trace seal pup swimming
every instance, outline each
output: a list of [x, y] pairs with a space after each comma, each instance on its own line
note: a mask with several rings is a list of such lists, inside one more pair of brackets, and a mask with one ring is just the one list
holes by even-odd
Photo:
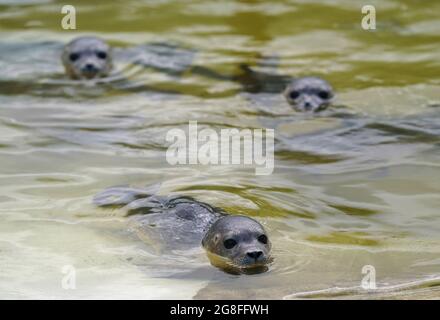
[[113, 68], [111, 47], [103, 40], [96, 37], [88, 36], [74, 39], [65, 46], [61, 58], [67, 74], [71, 79], [94, 79], [108, 76]]
[[[193, 72], [196, 70], [198, 74], [224, 81], [230, 81], [238, 83], [241, 87], [240, 91], [250, 95], [252, 100], [257, 100], [256, 94], [282, 94], [290, 105], [298, 112], [313, 112], [322, 111], [332, 104], [334, 96], [334, 91], [331, 85], [325, 80], [319, 77], [313, 76], [309, 76], [294, 78], [290, 76], [276, 72], [276, 70], [270, 71], [262, 71], [256, 70], [246, 63], [242, 63], [238, 65], [238, 73], [231, 75], [224, 75], [200, 66], [193, 67]], [[277, 64], [277, 58], [272, 56], [259, 57], [259, 67], [267, 70], [274, 69]]]
[[331, 85], [325, 80], [316, 76], [309, 76], [293, 78], [287, 75], [278, 73], [275, 69], [279, 63], [278, 58], [274, 56], [258, 56], [259, 68], [267, 71], [259, 71], [244, 63], [239, 65], [239, 74], [231, 78], [242, 85], [242, 90], [248, 93], [255, 94], [267, 93], [274, 94], [283, 94], [287, 102], [298, 112], [317, 112], [325, 109], [332, 104], [334, 96], [334, 91]]
[[295, 79], [288, 85], [284, 91], [284, 95], [289, 104], [293, 106], [296, 111], [302, 111], [300, 112], [308, 111], [315, 112], [323, 110], [331, 104], [334, 97], [333, 89], [327, 81], [321, 78], [315, 77], [304, 77]]
[[178, 196], [170, 197], [151, 195], [151, 190], [125, 187], [114, 187], [107, 189], [95, 196], [93, 202], [100, 207], [124, 207], [128, 210], [128, 214], [133, 215], [130, 225], [140, 239], [148, 242], [160, 241], [167, 251], [178, 250], [184, 250], [201, 245], [206, 252], [211, 264], [227, 272], [236, 274], [241, 273], [257, 273], [267, 271], [267, 266], [271, 259], [270, 255], [271, 243], [264, 228], [258, 221], [246, 216], [228, 214], [222, 210], [191, 198]]

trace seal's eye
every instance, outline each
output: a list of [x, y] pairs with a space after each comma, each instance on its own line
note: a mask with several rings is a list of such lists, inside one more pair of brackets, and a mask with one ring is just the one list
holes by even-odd
[[289, 93], [289, 97], [294, 100], [295, 98], [296, 100], [299, 96], [301, 94], [297, 91], [292, 91]]
[[75, 53], [73, 53], [69, 55], [69, 59], [73, 62], [77, 60], [78, 60], [79, 56], [79, 54]]
[[107, 53], [102, 51], [99, 51], [95, 54], [99, 57], [98, 58], [102, 59], [106, 59], [107, 57]]
[[236, 247], [237, 242], [233, 239], [228, 239], [224, 241], [224, 245], [226, 249], [232, 249], [235, 245]]
[[267, 236], [263, 234], [258, 237], [258, 241], [264, 244], [267, 244], [268, 240]]
[[318, 94], [318, 95], [321, 99], [325, 99], [325, 100], [330, 98], [331, 95], [330, 94], [328, 91], [320, 91]]

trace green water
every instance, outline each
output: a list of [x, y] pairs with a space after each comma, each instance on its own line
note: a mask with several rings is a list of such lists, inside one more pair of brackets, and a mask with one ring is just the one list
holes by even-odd
[[[440, 167], [440, 45], [440, 1], [370, 1], [377, 9], [377, 31], [366, 31], [360, 28], [362, 1], [210, 1], [72, 1], [77, 10], [77, 31], [60, 29], [62, 1], [0, 1], [0, 298], [280, 298], [440, 298]], [[272, 240], [274, 261], [267, 274], [232, 276], [212, 267], [200, 247], [188, 252], [159, 252], [156, 243], [145, 243], [129, 234], [124, 210], [99, 210], [90, 203], [94, 194], [109, 186], [127, 184], [139, 186], [161, 183], [159, 194], [186, 194], [234, 213], [254, 216], [265, 225]], [[191, 119], [211, 128], [276, 128], [275, 170], [270, 176], [256, 176], [254, 169], [237, 166], [170, 166], [165, 159], [167, 130], [186, 127]], [[194, 71], [194, 66], [220, 74], [239, 75], [242, 63], [258, 71], [289, 76], [317, 75], [326, 78], [337, 90], [336, 104], [345, 106], [340, 113], [333, 111], [314, 117], [296, 114], [277, 92], [244, 92], [243, 83]], [[115, 47], [115, 67], [130, 84], [86, 86], [65, 80], [59, 56], [64, 43], [84, 33], [102, 37]], [[134, 64], [133, 56], [144, 55], [152, 43], [171, 44], [186, 54], [174, 56], [174, 63], [161, 69]], [[375, 266], [378, 291], [367, 291], [360, 288], [363, 265]], [[76, 270], [76, 290], [62, 289], [62, 267], [71, 264]], [[267, 62], [268, 55], [276, 58], [273, 64]]]

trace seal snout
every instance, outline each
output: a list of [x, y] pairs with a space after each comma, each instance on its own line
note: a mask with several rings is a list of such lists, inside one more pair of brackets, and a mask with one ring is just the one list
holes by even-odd
[[94, 72], [99, 71], [99, 67], [98, 69], [94, 64], [88, 63], [83, 67], [83, 69], [82, 70], [86, 72]]
[[312, 109], [312, 104], [308, 101], [304, 103], [304, 107], [307, 111], [308, 110]]
[[250, 251], [252, 252], [248, 252], [246, 253], [248, 257], [249, 257], [256, 260], [257, 262], [257, 259], [264, 253], [261, 251]]
[[81, 68], [81, 72], [84, 77], [90, 79], [95, 77], [101, 70], [99, 67], [92, 63], [87, 63]]
[[255, 243], [255, 248], [245, 250], [244, 254], [240, 257], [237, 257], [236, 264], [241, 266], [242, 267], [251, 268], [264, 265], [268, 262], [269, 252], [268, 248], [266, 248], [266, 245], [262, 244]]
[[256, 250], [254, 251], [248, 251], [242, 261], [242, 265], [245, 267], [250, 268], [265, 265], [268, 261], [268, 254], [266, 254], [261, 250]]

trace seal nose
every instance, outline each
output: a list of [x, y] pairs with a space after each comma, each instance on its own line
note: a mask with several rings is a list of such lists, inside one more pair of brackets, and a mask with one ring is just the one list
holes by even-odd
[[256, 260], [264, 253], [261, 251], [253, 251], [251, 252], [247, 252], [247, 256], [249, 256], [249, 257], [254, 259]]
[[307, 101], [307, 102], [304, 103], [305, 110], [306, 109], [311, 109], [312, 108], [312, 104], [311, 103]]
[[95, 71], [98, 69], [92, 64], [89, 63], [85, 65], [84, 68], [85, 71]]

